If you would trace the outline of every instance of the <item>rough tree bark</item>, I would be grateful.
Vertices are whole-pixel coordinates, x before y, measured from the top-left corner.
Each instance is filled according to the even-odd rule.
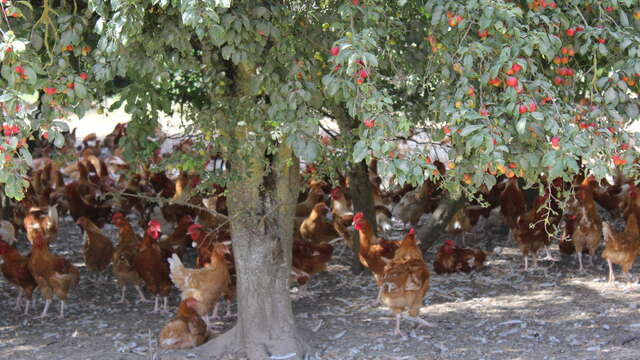
[[[195,350],[205,358],[215,358],[224,354],[242,354],[253,360],[283,357],[290,359],[302,359],[308,348],[296,325],[289,295],[289,281],[295,204],[297,200],[299,163],[294,158],[290,148],[281,145],[276,156],[259,157],[232,165],[232,180],[228,186],[228,205],[232,230],[232,242],[237,275],[238,320],[234,328]]]
[[[417,231],[417,237],[421,242],[421,247],[426,250],[429,249],[438,238],[435,234],[439,234],[443,232],[446,226],[454,215],[464,204],[464,199],[461,198],[456,200],[448,198],[444,198],[439,204],[435,211],[431,215],[426,223],[421,226]]]

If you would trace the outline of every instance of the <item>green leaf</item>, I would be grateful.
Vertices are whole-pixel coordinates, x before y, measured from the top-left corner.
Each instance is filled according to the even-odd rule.
[[[353,152],[353,159],[354,163],[358,163],[365,159],[368,154],[368,148],[366,144],[362,139],[355,144]]]
[[[473,132],[484,127],[484,125],[466,125],[460,132],[460,136],[465,137],[472,133]]]
[[[605,100],[607,104],[613,104],[618,102],[618,96],[616,90],[612,89],[614,88],[610,88],[606,91],[605,96]]]
[[[531,116],[535,119],[540,121],[544,120],[544,115],[541,113],[536,111],[536,112],[531,113]]]
[[[516,125],[516,129],[517,131],[520,135],[524,135],[526,130],[527,121],[525,117],[521,117],[518,121]]]

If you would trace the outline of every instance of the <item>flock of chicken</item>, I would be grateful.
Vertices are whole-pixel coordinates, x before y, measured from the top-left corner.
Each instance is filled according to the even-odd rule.
[[[177,315],[160,332],[159,346],[172,349],[197,346],[206,340],[211,319],[217,316],[220,299],[226,299],[228,314],[235,295],[235,274],[224,188],[214,186],[207,195],[193,191],[201,180],[196,174],[179,173],[172,176],[164,171],[153,173],[153,167],[163,159],[157,152],[149,163],[136,168],[122,160],[118,143],[127,130],[121,123],[102,142],[89,135],[76,149],[74,133],[69,134],[67,143],[60,153],[80,159],[64,166],[51,159],[52,148],[39,147],[29,179],[30,186],[23,201],[13,203],[13,215],[0,224],[0,254],[3,258],[2,271],[6,278],[20,289],[15,306],[28,314],[36,287],[46,301],[41,317],[45,317],[54,294],[60,299],[60,317],[64,317],[64,307],[68,292],[79,283],[79,270],[67,260],[49,251],[49,244],[57,240],[58,213],[69,214],[85,232],[84,252],[86,267],[96,278],[110,266],[122,293],[120,302],[127,302],[126,290],[129,285],[135,287],[141,301],[146,301],[142,285],[155,297],[154,312],[160,311],[160,297],[164,299],[163,310],[167,311],[168,296],[175,285],[182,293]],[[362,212],[354,213],[347,191],[349,179],[342,179],[338,186],[331,186],[330,179],[315,179],[312,166],[308,166],[303,178],[308,184],[295,210],[296,219],[293,244],[291,280],[300,286],[298,296],[305,295],[310,277],[325,270],[332,256],[334,240],[342,238],[351,250],[357,238],[359,261],[371,271],[379,290],[377,301],[383,302],[396,313],[395,333],[400,335],[400,316],[406,309],[414,320],[428,324],[417,317],[429,284],[429,272],[413,230],[409,230],[402,241],[393,241],[376,235],[390,232],[392,214],[408,225],[417,226],[421,216],[434,211],[445,194],[435,180],[429,180],[416,188],[409,186],[383,191],[374,161],[370,167],[369,179],[373,190],[377,225],[375,229]],[[640,250],[640,233],[637,222],[639,208],[636,184],[617,175],[614,184],[598,183],[592,177],[576,176],[573,182],[544,182],[544,195],[537,195],[529,206],[516,178],[501,177],[496,186],[481,193],[487,205],[466,204],[452,218],[446,231],[462,234],[470,232],[479,219],[498,207],[523,255],[525,271],[529,268],[528,255],[532,255],[535,268],[539,249],[547,249],[555,235],[553,229],[564,229],[558,246],[563,254],[577,253],[581,271],[583,250],[594,256],[603,235],[606,243],[603,255],[609,263],[609,280],[614,281],[613,264],[619,264],[627,275]],[[432,264],[436,273],[468,272],[482,267],[486,256],[481,250],[458,247],[454,241],[448,239],[440,247]],[[619,233],[599,217],[596,204],[627,221],[626,229]],[[24,256],[15,249],[15,229],[23,230],[32,246],[31,254]],[[183,263],[186,249],[191,246],[196,249],[195,269],[187,268]],[[116,245],[102,229],[110,221],[119,231]],[[188,140],[177,145],[177,151],[193,151]],[[144,232],[142,238],[135,230],[130,219],[137,219]],[[563,194],[572,194],[563,207],[560,199]],[[440,174],[447,172],[442,163],[436,162]]]

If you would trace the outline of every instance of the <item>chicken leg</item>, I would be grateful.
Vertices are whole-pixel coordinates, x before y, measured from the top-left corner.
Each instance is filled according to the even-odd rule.
[[[51,300],[50,299],[46,299],[45,302],[45,306],[41,315],[36,318],[45,318],[47,315],[48,309],[51,302]]]
[[[582,250],[578,251],[578,249],[576,249],[577,257],[578,257],[579,267],[579,272],[583,273],[584,271],[584,269],[582,259]]]
[[[607,259],[608,264],[609,268],[609,272],[608,281],[609,284],[613,284],[615,281],[615,277],[613,267],[611,260]]]
[[[21,287],[19,290],[18,296],[17,294],[16,301],[15,310],[19,310],[21,307],[21,300],[23,296],[24,291]],[[29,302],[28,301],[25,297],[25,302]]]
[[[136,290],[137,290],[139,295],[139,299],[138,302],[146,303],[151,301],[144,296],[144,295],[140,286],[141,285],[136,285]]]
[[[394,335],[399,336],[403,338],[405,338],[405,335],[401,332],[400,327],[400,322],[402,315],[401,313],[396,313],[395,318],[396,316],[396,324],[395,328]]]
[[[60,312],[59,317],[60,319],[64,319],[64,312],[65,302],[64,300],[60,300]]]
[[[27,299],[25,299],[25,308],[24,315],[28,315],[29,311],[29,309],[30,301]]]
[[[125,296],[126,289],[126,285],[124,286],[122,286],[121,296],[120,300],[116,302],[116,304],[120,304],[124,303],[128,304],[129,303]]]
[[[550,250],[548,246],[545,246],[546,257],[541,260],[557,261],[559,260],[555,258],[551,255]]]

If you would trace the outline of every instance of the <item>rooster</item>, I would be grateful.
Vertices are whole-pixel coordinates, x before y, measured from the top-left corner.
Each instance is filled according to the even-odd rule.
[[[599,246],[601,241],[602,227],[602,222],[600,217],[597,212],[592,189],[588,182],[591,177],[588,177],[576,192],[576,197],[578,200],[578,218],[574,232],[573,240],[579,262],[579,272],[584,271],[582,259],[582,253],[583,249],[589,250],[591,264],[593,264],[593,260],[595,256],[595,252]]]
[[[359,233],[360,246],[359,255],[360,263],[371,270],[378,285],[380,285],[381,278],[385,267],[394,257],[397,247],[396,242],[375,238],[372,227],[368,220],[365,218],[363,212],[358,212],[353,219],[353,224],[355,228]]]

